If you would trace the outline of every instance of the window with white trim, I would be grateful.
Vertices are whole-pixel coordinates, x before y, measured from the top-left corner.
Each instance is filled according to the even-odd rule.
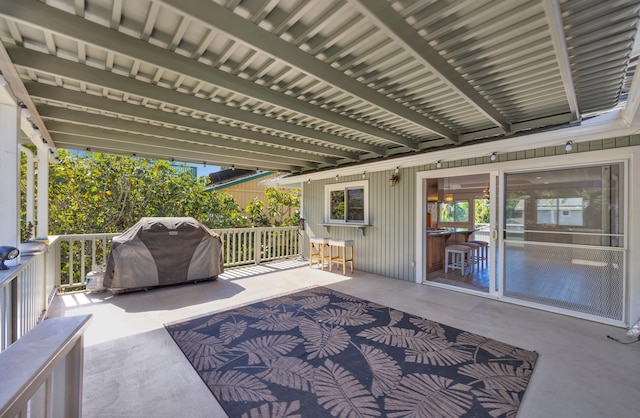
[[[368,202],[368,181],[361,181],[335,184],[325,185],[325,223],[345,223],[362,224],[366,225],[369,223]]]

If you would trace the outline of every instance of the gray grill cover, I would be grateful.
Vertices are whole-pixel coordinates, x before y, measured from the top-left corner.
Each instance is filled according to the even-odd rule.
[[[216,277],[223,272],[222,244],[219,235],[212,231],[191,217],[159,217],[157,218],[143,218],[121,235],[113,238],[104,278],[104,286],[113,290],[129,290],[168,285]]]

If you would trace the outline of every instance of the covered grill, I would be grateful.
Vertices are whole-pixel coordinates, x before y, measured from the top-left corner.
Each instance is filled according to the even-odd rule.
[[[223,272],[222,244],[219,235],[191,217],[155,217],[151,218],[143,218],[121,235],[114,238],[108,260],[104,280],[104,286],[115,291],[134,290],[214,278]]]

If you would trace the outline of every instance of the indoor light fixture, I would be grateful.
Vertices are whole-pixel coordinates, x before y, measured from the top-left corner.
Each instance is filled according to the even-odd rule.
[[[452,193],[445,193],[444,196],[444,200],[446,203],[450,203],[454,201],[454,197]],[[449,179],[448,177],[446,178],[445,191],[450,191],[449,184]]]
[[[10,268],[5,265],[5,261],[15,259],[19,255],[19,251],[17,248],[10,246],[0,246],[0,270],[6,270]]]
[[[485,199],[489,199],[490,197],[490,189],[488,184],[484,190],[483,188],[483,196]]]
[[[566,152],[568,152],[572,151],[573,147],[573,141],[567,141],[565,147]]]
[[[497,153],[495,152],[493,152],[490,156],[490,160],[492,161],[496,161],[497,157]]]

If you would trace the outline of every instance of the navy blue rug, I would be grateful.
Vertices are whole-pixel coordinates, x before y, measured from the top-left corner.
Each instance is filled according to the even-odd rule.
[[[537,359],[535,353],[322,287],[312,289],[255,303],[225,311],[166,325],[167,330],[230,417],[515,417]]]

